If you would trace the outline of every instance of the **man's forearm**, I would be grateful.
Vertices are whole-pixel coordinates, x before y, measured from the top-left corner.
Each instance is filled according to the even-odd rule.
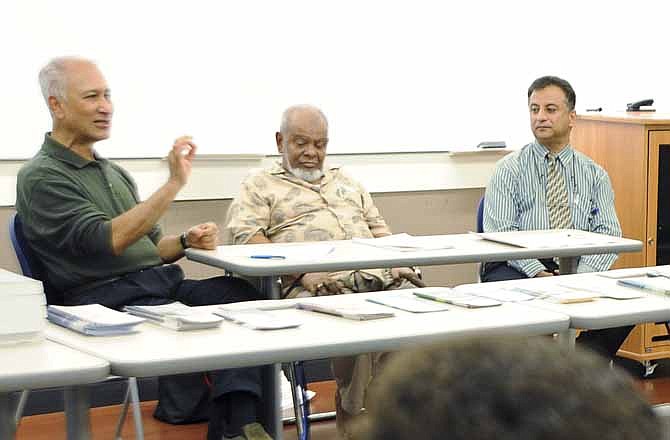
[[[181,188],[178,183],[170,180],[156,191],[145,201],[137,205],[128,211],[113,219],[111,223],[112,237],[112,248],[115,255],[119,255],[129,246],[151,231],[160,218],[167,210]]]

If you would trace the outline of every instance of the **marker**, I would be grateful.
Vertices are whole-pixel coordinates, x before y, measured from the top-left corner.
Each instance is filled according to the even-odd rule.
[[[248,258],[257,259],[283,259],[287,258],[285,256],[277,255],[252,255]]]

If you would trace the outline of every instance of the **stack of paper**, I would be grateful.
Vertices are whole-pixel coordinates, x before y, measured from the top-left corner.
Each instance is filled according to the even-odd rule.
[[[170,304],[147,306],[139,305],[127,306],[123,309],[131,314],[145,318],[150,322],[178,331],[193,330],[217,327],[222,323],[223,319],[211,313],[204,312],[179,302],[168,303]]]
[[[259,309],[250,309],[232,310],[224,307],[217,309],[214,313],[228,320],[252,329],[261,330],[273,330],[298,327],[303,323],[299,320],[291,317],[281,316],[279,314]]]
[[[414,289],[413,294],[419,297],[463,307],[472,308],[477,308],[498,306],[502,304],[500,301],[494,300],[489,298],[477,296],[472,293],[458,291],[445,287],[427,287],[429,288]]]
[[[297,306],[298,308],[332,315],[354,320],[369,320],[393,317],[394,313],[389,308],[373,304],[369,302],[355,294],[349,294],[347,295],[338,295],[327,297],[321,297],[317,299],[300,301]]]
[[[70,306],[61,306],[49,305],[47,309],[48,315],[48,320],[54,323],[73,330],[83,334],[95,336],[108,336],[132,333],[136,331],[135,326],[145,320],[106,307],[98,304],[90,304],[92,305]]]
[[[404,233],[375,238],[370,238],[366,239],[358,238],[351,239],[353,243],[363,244],[391,250],[406,252],[447,249],[453,248],[453,245],[448,241],[448,237],[434,236],[414,236]]]
[[[516,231],[481,233],[476,234],[482,239],[509,245],[526,248],[562,248],[572,246],[601,246],[618,242],[618,237],[608,236],[608,235],[569,229],[554,229],[552,230]]]
[[[0,322],[0,344],[9,344],[32,341],[43,339],[44,335],[46,310],[46,300],[41,282],[24,276],[0,269],[0,308],[2,315]]]

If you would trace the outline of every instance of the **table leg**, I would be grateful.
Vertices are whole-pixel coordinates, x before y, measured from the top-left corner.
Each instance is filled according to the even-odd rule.
[[[89,417],[90,401],[90,387],[85,385],[65,387],[64,393],[67,439],[70,440],[88,440],[91,438],[90,431],[90,421]]]
[[[568,275],[569,274],[576,274],[577,272],[578,257],[559,257],[559,268],[560,274]]]
[[[15,420],[16,397],[11,393],[0,393],[0,439],[6,439],[10,440],[15,438],[16,425]]]
[[[268,365],[263,368],[263,385],[264,417],[266,429],[272,438],[277,440],[281,440],[283,435],[283,427],[281,407],[281,384],[279,380],[279,374],[281,374],[281,364],[276,364]],[[260,277],[260,290],[264,297],[268,299],[280,299],[280,288],[277,276]]]
[[[575,345],[577,333],[576,329],[570,328],[562,332],[558,333],[558,342],[569,349],[571,351],[575,349]]]

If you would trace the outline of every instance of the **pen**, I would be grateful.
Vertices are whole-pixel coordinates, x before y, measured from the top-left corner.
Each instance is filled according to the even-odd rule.
[[[257,259],[284,259],[287,257],[280,255],[252,255],[248,258]]]
[[[617,281],[617,284],[622,285],[628,287],[632,287],[652,292],[663,294],[668,294],[669,292],[668,290],[660,287],[652,286],[646,283],[635,280],[629,279],[621,279]]]

